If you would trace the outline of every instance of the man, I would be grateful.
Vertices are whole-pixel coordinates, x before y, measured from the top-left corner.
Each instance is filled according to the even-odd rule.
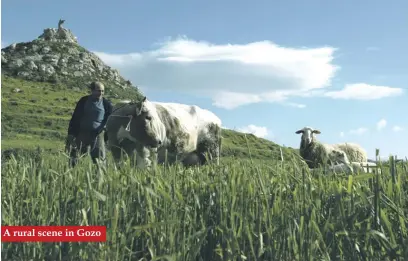
[[[90,85],[91,95],[83,96],[77,103],[68,127],[68,136],[66,146],[66,150],[70,150],[70,164],[72,168],[78,163],[78,154],[86,154],[90,146],[90,153],[93,163],[97,163],[97,160],[104,162],[106,157],[105,146],[105,125],[109,116],[112,112],[112,105],[110,101],[103,97],[105,88],[101,82],[92,82]]]

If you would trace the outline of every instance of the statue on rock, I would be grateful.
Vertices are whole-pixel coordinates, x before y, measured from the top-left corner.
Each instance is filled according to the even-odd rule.
[[[60,30],[64,29],[62,26],[62,24],[66,21],[61,19],[60,19],[58,23],[58,30]]]
[[[58,27],[59,28],[50,28],[44,29],[44,31],[42,35],[38,37],[37,41],[44,41],[61,42],[65,42],[78,43],[77,41],[77,37],[70,31],[72,30],[67,29],[62,26],[65,21],[66,20],[60,19],[59,18]]]

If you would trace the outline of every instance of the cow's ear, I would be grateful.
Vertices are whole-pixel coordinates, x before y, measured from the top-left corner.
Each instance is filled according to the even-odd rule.
[[[143,102],[145,102],[147,98],[145,95],[142,101]]]

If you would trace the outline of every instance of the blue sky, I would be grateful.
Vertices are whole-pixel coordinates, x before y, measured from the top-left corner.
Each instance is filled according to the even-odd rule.
[[[371,158],[376,148],[380,148],[382,156],[395,155],[408,158],[408,104],[408,53],[407,16],[408,2],[401,0],[389,2],[377,0],[346,1],[282,1],[213,1],[98,1],[2,0],[1,38],[2,46],[16,42],[30,41],[41,35],[43,28],[56,27],[60,18],[66,19],[65,27],[72,30],[81,45],[97,54],[108,64],[118,69],[123,76],[132,80],[152,100],[195,104],[213,111],[221,118],[225,127],[250,132],[287,146],[298,147],[301,139],[294,132],[306,125],[322,130],[319,139],[330,144],[345,141],[361,143]]]

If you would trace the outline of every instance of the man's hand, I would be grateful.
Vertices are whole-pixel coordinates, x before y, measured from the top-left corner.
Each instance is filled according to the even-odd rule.
[[[93,132],[91,133],[95,136],[93,137],[96,137],[102,133],[104,130],[105,132],[106,127],[102,127],[104,128],[99,128]]]
[[[71,147],[75,147],[75,138],[76,140],[75,136],[71,135],[68,135],[66,139],[65,150],[68,154],[69,152],[71,148]]]
[[[70,143],[75,141],[75,136],[71,135],[68,135],[67,138],[67,142],[69,142]]]

